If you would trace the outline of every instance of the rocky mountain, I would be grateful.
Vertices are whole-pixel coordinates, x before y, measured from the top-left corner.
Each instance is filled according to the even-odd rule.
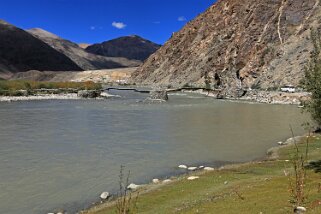
[[[75,63],[84,70],[108,69],[109,68],[135,67],[141,64],[138,60],[129,60],[125,58],[117,57],[106,57],[93,54],[87,52],[77,44],[67,40],[61,38],[56,35],[42,29],[38,28],[34,28],[27,31],[36,37],[49,45],[56,50],[67,56]]]
[[[82,70],[79,66],[63,54],[55,50],[45,43],[31,35],[25,31],[14,26],[4,21],[0,21],[0,73],[2,77],[5,76],[5,77],[10,76],[11,73],[21,72],[31,70],[37,70],[44,71],[42,70],[61,71],[78,71]]]
[[[86,51],[92,53],[105,56],[114,57],[124,57],[128,59],[131,59],[143,61],[145,60],[152,54],[161,47],[161,46],[152,42],[135,35],[131,36],[127,36],[108,41],[98,44],[91,45],[86,48]]]
[[[89,46],[91,45],[86,43],[81,43],[79,44],[78,45],[78,46],[84,49],[85,49]]]
[[[304,66],[308,60],[312,46],[310,35],[310,28],[321,28],[321,8],[318,0],[219,0],[207,10],[185,26],[178,32],[173,34],[170,40],[146,61],[132,76],[132,81],[141,84],[153,84],[178,87],[187,84],[197,86],[204,86],[209,83],[211,87],[221,89],[226,95],[237,96],[239,91],[251,88],[272,89],[287,84],[298,85],[303,73]]]

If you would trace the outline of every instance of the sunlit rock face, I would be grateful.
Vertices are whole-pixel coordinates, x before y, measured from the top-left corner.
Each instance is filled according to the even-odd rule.
[[[190,22],[182,29],[172,35],[171,39],[145,62],[132,76],[132,81],[139,84],[154,84],[166,86],[177,87],[187,84],[198,86],[204,86],[206,78],[210,80],[211,87],[221,89],[227,94],[234,96],[239,89],[258,88],[266,89],[288,84],[298,85],[303,73],[304,66],[309,58],[312,45],[310,38],[310,28],[320,28],[321,7],[318,0],[220,0]]]

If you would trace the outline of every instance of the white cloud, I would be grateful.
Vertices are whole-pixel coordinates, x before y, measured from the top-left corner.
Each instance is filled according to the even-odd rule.
[[[114,22],[113,21],[112,26],[118,29],[124,29],[127,25],[122,22]]]
[[[98,30],[102,30],[104,28],[101,26],[91,26],[88,28],[92,31]]]
[[[180,18],[179,16],[177,20],[181,22],[183,22],[187,20],[184,16],[180,16]]]

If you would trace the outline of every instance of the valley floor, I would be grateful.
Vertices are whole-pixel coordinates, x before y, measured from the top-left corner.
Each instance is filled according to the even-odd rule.
[[[225,166],[224,168],[210,172],[201,172],[192,174],[200,177],[195,180],[187,180],[188,175],[181,176],[171,183],[168,184],[154,185],[141,189],[137,202],[137,213],[163,214],[164,213],[192,213],[222,213],[226,214],[253,213],[271,213],[276,214],[293,213],[293,206],[290,202],[291,198],[290,189],[290,181],[293,177],[293,170],[291,158],[295,153],[295,146],[283,146],[276,150],[278,159],[268,160],[242,164]],[[321,173],[316,173],[312,170],[307,170],[307,175],[305,191],[307,197],[304,206],[308,209],[307,213],[314,214],[321,213],[321,191],[320,187],[321,177]],[[321,158],[321,144],[320,135],[309,137],[309,160],[316,160]],[[115,203],[111,202],[94,207],[87,211],[82,212],[88,214],[98,214],[117,213]],[[299,145],[300,152],[304,152],[306,147],[304,138]]]

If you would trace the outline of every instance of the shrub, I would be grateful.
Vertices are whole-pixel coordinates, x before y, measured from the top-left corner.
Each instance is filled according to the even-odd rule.
[[[124,177],[124,166],[121,166],[120,170],[119,181],[119,190],[118,197],[116,201],[116,206],[117,214],[132,214],[137,213],[137,202],[139,191],[135,197],[133,197],[133,193],[129,191],[128,191],[127,187],[129,184],[130,171],[128,171],[127,177]]]
[[[86,82],[39,82],[35,81],[19,80],[0,80],[0,95],[2,95],[6,93],[3,91],[9,91],[28,90],[26,91],[41,89],[67,89],[86,90],[99,90],[102,88],[101,84],[95,83],[90,81]]]

